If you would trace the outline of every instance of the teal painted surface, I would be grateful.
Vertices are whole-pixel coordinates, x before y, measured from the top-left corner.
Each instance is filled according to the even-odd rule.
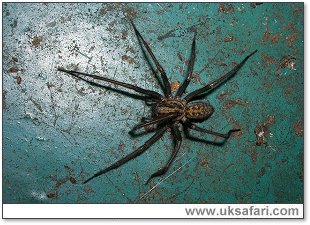
[[[253,5],[249,3],[227,4],[209,3],[181,4],[37,4],[3,3],[3,203],[236,203],[303,203],[303,77],[303,3]],[[188,59],[194,30],[197,30],[197,60],[194,68],[195,76],[187,91],[197,89],[227,72],[253,50],[258,49],[258,53],[249,60],[234,78],[210,94],[207,98],[215,108],[215,114],[201,126],[224,133],[233,128],[239,128],[243,131],[234,135],[221,147],[184,139],[179,155],[165,177],[155,179],[147,186],[143,185],[149,176],[166,162],[171,153],[171,136],[167,134],[144,154],[121,167],[102,176],[85,185],[80,183],[95,172],[111,164],[144,143],[150,135],[133,139],[126,133],[145,116],[149,114],[151,110],[142,102],[108,90],[96,88],[55,70],[59,66],[113,78],[154,90],[159,88],[144,58],[128,19],[133,20],[153,50],[172,82],[182,82]],[[214,137],[193,133],[193,135],[212,141]]]

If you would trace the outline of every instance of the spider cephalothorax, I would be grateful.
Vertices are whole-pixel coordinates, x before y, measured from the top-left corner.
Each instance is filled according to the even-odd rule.
[[[123,158],[106,168],[102,170],[83,182],[84,184],[96,177],[115,169],[141,154],[155,142],[170,128],[174,141],[174,147],[171,156],[166,165],[150,176],[146,183],[147,183],[153,178],[165,174],[174,160],[181,146],[182,138],[179,126],[182,125],[187,128],[214,135],[223,138],[225,142],[232,133],[241,129],[233,129],[224,134],[205,129],[198,126],[193,122],[202,122],[206,120],[213,114],[214,109],[209,102],[192,102],[196,98],[207,94],[225,82],[233,76],[253,54],[257,52],[256,50],[243,59],[243,61],[237,65],[229,72],[201,88],[194,91],[188,94],[183,98],[182,97],[191,79],[195,60],[196,38],[196,32],[192,44],[188,70],[184,81],[173,97],[171,87],[165,71],[157,60],[150,48],[141,35],[133,23],[131,22],[139,41],[141,41],[155,65],[162,78],[164,95],[157,92],[141,88],[134,85],[110,79],[105,77],[59,68],[58,70],[69,74],[96,86],[102,86],[86,78],[91,78],[103,81],[127,88],[141,94],[145,97],[146,103],[151,102],[153,112],[150,118],[144,118],[143,121],[132,129],[129,134],[133,135],[138,129],[152,125],[156,128],[150,129],[149,132],[155,131],[155,134],[141,146]]]

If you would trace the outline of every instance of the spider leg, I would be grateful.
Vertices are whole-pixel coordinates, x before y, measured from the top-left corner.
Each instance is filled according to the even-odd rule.
[[[66,70],[62,68],[58,68],[59,71],[67,73],[71,75],[80,79],[82,77],[78,76],[80,75],[93,78],[93,79],[100,80],[117,85],[122,86],[135,91],[139,93],[144,94],[148,96],[153,99],[161,99],[163,96],[158,93],[157,92],[141,88],[137,86],[122,82],[99,76],[75,71],[67,70]]]
[[[230,130],[225,134],[223,134],[209,130],[202,128],[188,121],[186,121],[188,122],[184,123],[184,125],[191,129],[201,132],[206,133],[223,138],[225,139],[225,141],[229,138],[232,133],[240,131],[240,129],[234,129]]]
[[[251,53],[251,54],[244,58],[244,60],[233,68],[233,69],[221,77],[211,82],[205,86],[190,93],[184,98],[184,100],[189,101],[193,98],[201,94],[206,94],[213,90],[220,85],[229,79],[239,71],[240,69],[251,56],[257,52],[257,50],[256,50]]]
[[[139,39],[141,40],[144,46],[154,62],[158,71],[159,71],[162,77],[164,85],[164,89],[165,95],[166,97],[171,96],[171,88],[170,83],[167,76],[165,71],[156,58],[149,46],[144,39],[140,33],[137,29],[132,20],[131,23],[138,38]]]
[[[176,97],[180,97],[185,91],[190,82],[193,71],[193,68],[195,60],[196,40],[195,42],[196,37],[196,33],[195,33],[191,48],[191,53],[187,75],[183,83],[176,93]]]
[[[116,162],[110,166],[98,172],[94,175],[82,183],[84,184],[97,177],[110,171],[119,167],[127,162],[143,153],[146,150],[155,142],[161,137],[168,128],[166,125],[165,127],[163,127],[159,130],[148,140],[141,146],[137,149],[132,152],[123,158]]]
[[[166,165],[158,170],[158,171],[152,174],[149,178],[145,184],[146,186],[152,178],[160,176],[166,173],[174,160],[180,148],[182,140],[182,137],[178,126],[176,125],[178,124],[174,124],[172,127],[172,134],[174,139],[175,145],[172,153]]]
[[[139,129],[143,127],[151,125],[160,123],[164,121],[166,121],[170,119],[172,119],[178,116],[178,114],[169,114],[167,115],[159,116],[149,120],[146,122],[144,122],[141,124],[136,125],[133,129],[129,131],[129,132],[130,135],[134,135],[134,132]]]

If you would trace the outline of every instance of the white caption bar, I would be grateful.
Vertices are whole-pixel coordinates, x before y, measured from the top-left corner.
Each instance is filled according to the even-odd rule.
[[[3,204],[3,218],[7,219],[12,218],[303,218],[303,204],[99,204],[29,204]]]

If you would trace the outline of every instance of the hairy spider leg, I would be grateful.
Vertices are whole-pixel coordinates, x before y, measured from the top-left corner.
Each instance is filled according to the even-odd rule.
[[[149,120],[148,121],[141,124],[136,125],[133,129],[128,132],[130,135],[134,135],[134,132],[139,129],[143,127],[155,124],[158,124],[164,121],[165,121],[175,118],[179,116],[178,114],[167,114],[169,115],[165,115],[159,116]]]
[[[201,132],[210,134],[216,136],[226,139],[228,139],[231,135],[232,133],[240,131],[240,129],[233,129],[228,131],[228,133],[224,134],[223,134],[209,130],[202,128],[188,121],[185,124],[188,128]]]
[[[196,56],[196,52],[195,54],[196,48],[196,32],[195,32],[191,48],[191,51],[189,64],[187,72],[187,75],[181,86],[178,90],[175,96],[178,97],[182,96],[190,82],[192,76],[194,64]]]
[[[152,178],[160,176],[165,174],[168,170],[175,158],[180,148],[182,141],[182,137],[178,126],[175,122],[171,128],[173,139],[174,137],[174,143],[175,143],[173,151],[166,165],[158,170],[158,171],[151,175],[150,177],[145,184],[146,186]]]
[[[256,50],[251,53],[251,54],[244,58],[244,60],[233,68],[233,69],[221,77],[211,82],[205,86],[190,93],[184,98],[184,100],[189,101],[195,97],[201,94],[206,94],[213,90],[217,87],[225,82],[238,72],[240,69],[244,64],[251,56],[257,52],[257,50]]]
[[[148,140],[141,146],[137,149],[132,152],[123,158],[116,162],[110,166],[98,172],[94,175],[82,183],[84,184],[88,183],[91,180],[95,178],[112,170],[117,168],[134,158],[140,155],[145,151],[155,142],[161,137],[168,128],[166,125],[165,127],[163,127],[159,130]]]
[[[139,41],[139,37],[142,42],[144,46],[154,62],[158,71],[159,71],[161,75],[163,80],[164,86],[165,87],[163,91],[164,91],[166,97],[172,96],[171,95],[171,86],[165,71],[156,58],[151,49],[144,39],[140,33],[137,29],[132,20],[131,23],[138,38]]]
[[[100,80],[117,85],[122,86],[135,91],[146,95],[153,99],[162,99],[163,97],[162,95],[154,91],[149,90],[141,88],[137,86],[122,82],[99,76],[95,75],[88,74],[86,73],[68,70],[66,70],[62,68],[58,68],[58,70],[69,74],[78,78],[80,78],[79,74],[80,75],[93,78],[93,79]]]

